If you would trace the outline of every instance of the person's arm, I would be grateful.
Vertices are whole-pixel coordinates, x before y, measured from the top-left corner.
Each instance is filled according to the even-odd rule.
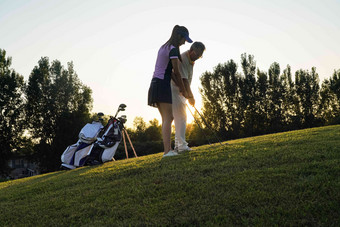
[[[179,82],[177,80],[176,76],[174,72],[175,71],[172,71],[171,76],[171,78],[175,84],[179,87],[179,84],[178,86]]]
[[[184,78],[182,79],[183,81],[183,83],[188,95],[188,99],[189,103],[193,106],[195,105],[195,100],[192,92],[190,86],[188,79]]]
[[[185,98],[188,98],[187,90],[186,89],[183,82],[181,74],[179,68],[179,59],[177,58],[173,58],[175,59],[171,59],[172,64],[173,68],[174,75],[173,76],[175,84],[177,81],[177,86],[178,86],[180,91]]]

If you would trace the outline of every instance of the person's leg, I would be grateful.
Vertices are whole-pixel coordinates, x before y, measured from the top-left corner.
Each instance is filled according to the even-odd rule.
[[[178,107],[179,109],[178,105],[180,104],[179,96],[180,96],[179,88],[175,85],[173,85],[171,86],[172,90],[172,109],[175,125],[175,145],[174,150],[178,150],[178,125]]]
[[[171,149],[171,124],[173,119],[172,110],[172,104],[168,103],[158,103],[158,108],[162,118],[162,134],[164,149],[164,154],[167,154]]]
[[[185,98],[183,97],[179,94],[175,95],[177,96],[173,95],[173,113],[175,125],[176,132],[175,133],[175,143],[177,150],[186,149],[188,144],[185,140],[186,123],[187,121],[186,111]]]

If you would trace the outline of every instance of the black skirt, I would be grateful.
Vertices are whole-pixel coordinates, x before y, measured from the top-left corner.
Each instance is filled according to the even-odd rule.
[[[155,107],[157,107],[157,103],[168,103],[172,104],[172,95],[171,91],[170,78],[165,77],[165,79],[153,78],[151,82],[148,94],[148,105]]]

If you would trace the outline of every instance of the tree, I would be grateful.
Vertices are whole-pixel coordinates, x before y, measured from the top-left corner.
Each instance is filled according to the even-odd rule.
[[[146,141],[147,137],[145,133],[146,128],[146,124],[142,117],[135,117],[134,122],[133,120],[134,132],[132,136],[132,139],[136,141]]]
[[[208,122],[211,126],[222,134],[226,133],[227,122],[226,117],[227,113],[225,111],[224,105],[225,99],[225,95],[223,81],[223,72],[225,68],[225,65],[220,64],[216,66],[214,73],[204,72],[200,78],[202,86],[202,89],[199,90],[202,95],[203,105],[204,107],[203,114],[206,118]]]
[[[0,50],[0,133],[0,174],[7,172],[7,162],[11,156],[13,152],[18,150],[23,132],[23,120],[24,114],[23,110],[24,104],[24,99],[22,95],[25,85],[23,77],[10,68],[11,64],[11,58],[6,56],[6,51],[1,49]]]
[[[294,88],[294,84],[292,80],[291,69],[289,65],[287,65],[286,69],[284,69],[283,73],[280,77],[281,88],[282,96],[282,106],[283,114],[282,118],[284,127],[284,130],[289,130],[294,128],[294,118],[296,115],[294,112],[294,97],[295,93]]]
[[[241,98],[240,106],[239,106],[242,110],[244,122],[244,134],[248,136],[254,135],[256,127],[255,121],[256,115],[256,79],[255,75],[256,71],[256,63],[253,55],[248,55],[245,53],[241,55],[241,64],[244,76],[240,78],[240,83],[239,81],[240,86]]]
[[[333,75],[328,79],[324,80],[321,87],[320,92],[320,109],[321,115],[322,113],[321,119],[323,119],[325,124],[339,124],[340,122],[340,70],[336,70],[338,71],[334,71]]]
[[[340,123],[340,104],[338,100],[337,96],[333,91],[331,87],[331,81],[327,79],[326,78],[322,84],[320,91],[320,106],[319,108],[322,114],[320,119],[323,119],[323,123],[327,125]]]
[[[220,133],[221,138],[229,138],[233,136],[233,134],[238,134],[241,127],[240,125],[241,119],[239,108],[239,106],[235,104],[240,101],[239,86],[239,77],[236,73],[238,67],[232,59],[225,64],[218,64],[212,73],[208,72],[203,73],[200,78],[202,86],[200,90],[203,102],[203,114],[209,124]]]
[[[269,86],[267,73],[263,72],[258,69],[257,72],[256,90],[255,94],[256,104],[256,113],[254,121],[255,128],[254,130],[256,134],[261,134],[266,133],[269,127],[268,114],[269,107],[268,102],[268,90]]]
[[[149,126],[145,129],[145,133],[147,137],[147,141],[161,141],[162,139],[162,133],[161,135],[162,128],[157,119],[152,119],[154,120],[149,121]]]
[[[239,134],[241,129],[241,122],[243,118],[243,114],[240,109],[239,104],[242,98],[240,92],[239,82],[240,80],[240,75],[237,74],[237,64],[232,60],[228,60],[225,66],[224,72],[222,75],[223,79],[222,79],[224,94],[224,106],[226,115],[226,119],[227,124],[226,128],[227,132],[225,136],[220,132],[220,136],[227,138],[234,138],[234,136]]]
[[[283,109],[283,93],[282,95],[283,90],[280,78],[280,67],[278,63],[274,62],[270,67],[268,71],[269,79],[268,99],[269,103],[269,115],[268,113],[269,119],[270,131],[273,132],[283,131],[284,122],[283,115],[284,110]]]
[[[319,111],[318,106],[319,108],[319,80],[318,75],[314,67],[313,67],[311,72],[304,70],[298,70],[295,74],[295,80],[296,94],[298,102],[296,107],[297,115],[301,116],[300,121],[300,127],[305,128],[316,126],[320,120],[318,119]]]
[[[338,100],[340,100],[340,70],[335,70],[332,76],[329,80],[329,87],[333,93],[337,96]]]

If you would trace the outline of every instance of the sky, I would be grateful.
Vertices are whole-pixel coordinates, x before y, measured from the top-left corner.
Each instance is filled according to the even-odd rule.
[[[194,67],[192,86],[198,109],[202,106],[201,96],[199,92],[200,82],[199,77],[206,71],[212,72],[215,66],[233,59],[240,67],[240,56],[244,53],[253,55],[260,71],[267,71],[273,62],[279,62],[282,71],[289,64],[294,74],[298,69],[310,70],[315,67],[321,81],[332,76],[334,70],[340,69],[340,0],[237,0],[175,0],[169,1],[151,0],[0,0],[0,48],[6,50],[8,56],[12,58],[12,68],[27,80],[32,70],[41,57],[49,56],[50,62],[57,59],[66,67],[68,62],[72,62],[80,80],[93,90],[93,112],[102,112],[108,115],[114,115],[120,103],[126,103],[127,126],[131,128],[134,117],[142,117],[147,122],[155,118],[160,121],[160,115],[157,109],[147,105],[147,95],[155,65],[158,49],[169,39],[173,27],[177,24],[187,27],[193,40],[203,42],[206,47],[203,57],[197,61]],[[187,43],[180,48],[181,52],[190,48],[190,44]],[[193,120],[189,112],[188,121]]]

